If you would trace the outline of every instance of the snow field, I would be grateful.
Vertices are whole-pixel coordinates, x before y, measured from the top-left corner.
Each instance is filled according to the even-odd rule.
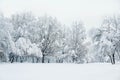
[[[113,65],[109,64],[97,64],[99,63],[91,64],[40,64],[24,63],[16,63],[12,64],[0,64],[0,80],[120,80],[120,64]]]

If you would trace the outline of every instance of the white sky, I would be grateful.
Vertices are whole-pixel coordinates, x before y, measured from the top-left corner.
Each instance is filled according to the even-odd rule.
[[[0,11],[6,16],[10,16],[10,15],[15,13],[31,11],[34,14],[38,16],[41,16],[46,14],[52,16],[57,17],[57,18],[62,24],[71,25],[73,21],[78,20],[78,21],[81,20],[84,22],[85,26],[88,30],[93,27],[98,27],[100,23],[102,18],[106,15],[111,15],[116,14],[120,12],[120,0],[0,0]]]

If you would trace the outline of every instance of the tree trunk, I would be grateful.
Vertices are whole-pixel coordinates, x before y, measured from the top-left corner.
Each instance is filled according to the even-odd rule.
[[[111,64],[115,64],[115,54],[112,54],[112,61],[113,63]]]
[[[43,64],[44,62],[45,55],[43,53],[42,62]]]
[[[32,56],[32,63],[36,62],[34,60],[34,56]]]
[[[110,61],[113,65],[112,56],[110,55],[108,55],[110,59]]]
[[[110,60],[112,64],[115,64],[115,54],[111,54],[113,55],[109,55]]]
[[[38,63],[39,62],[39,58],[37,56],[36,58],[36,63]]]
[[[14,58],[12,57],[11,59],[11,63],[13,63],[14,62]]]

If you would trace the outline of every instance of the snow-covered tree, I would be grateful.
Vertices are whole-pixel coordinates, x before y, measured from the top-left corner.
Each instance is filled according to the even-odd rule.
[[[2,14],[0,17],[0,29],[1,27],[0,32],[0,47],[4,52],[5,56],[8,56],[8,53],[12,51],[14,48],[14,44],[12,39],[12,35],[11,37],[13,31],[13,27],[8,18],[5,18]]]
[[[58,52],[59,44],[59,35],[61,32],[61,27],[60,23],[55,19],[57,18],[53,18],[48,16],[42,16],[44,17],[39,17],[37,21],[37,31],[38,29],[37,34],[39,37],[37,38],[36,36],[37,43],[41,49],[43,56],[42,61],[44,64],[45,56],[52,56],[50,55],[54,56],[55,55],[53,54]]]
[[[109,60],[106,61],[110,60],[112,64],[115,64],[115,57],[119,56],[119,48],[120,44],[119,46],[120,40],[120,36],[119,38],[120,32],[120,28],[119,30],[120,24],[120,18],[118,17],[112,16],[114,17],[108,17],[104,19],[102,25],[100,29],[99,28],[96,34],[94,34],[93,40],[94,38],[94,43],[97,45],[95,45],[98,52],[97,53],[102,57],[100,58],[104,61],[107,59]],[[107,58],[106,59],[106,56],[110,58],[109,59]]]
[[[83,60],[85,56],[86,52],[86,48],[85,47],[82,43],[83,43],[86,37],[85,33],[85,29],[83,23],[81,22],[74,22],[72,26],[71,27],[71,32],[69,33],[71,33],[69,38],[70,40],[70,44],[69,44],[71,52],[73,53],[71,54],[75,54],[71,57],[73,57],[73,62],[75,62],[79,63],[80,61],[80,63],[85,62]]]
[[[32,34],[35,33],[36,33],[37,27],[35,27],[36,23],[37,22],[35,17],[30,13],[21,13],[23,14],[18,14],[12,15],[11,22],[14,28],[14,34],[12,35],[14,42],[16,48],[13,53],[19,55],[19,56],[23,56],[24,57],[23,55],[29,56],[31,55],[35,56],[42,57],[41,50],[39,47],[39,45],[37,45],[35,40],[32,40],[37,36]]]

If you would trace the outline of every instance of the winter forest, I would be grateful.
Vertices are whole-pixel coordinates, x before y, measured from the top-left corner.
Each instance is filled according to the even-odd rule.
[[[22,63],[26,62],[31,63],[75,63],[79,64],[86,63],[110,63],[114,64],[118,62],[120,62],[120,15],[116,15],[112,16],[104,17],[101,24],[98,28],[92,28],[87,34],[83,21],[73,21],[70,26],[67,26],[61,23],[56,17],[52,16],[45,15],[43,16],[36,16],[34,15],[30,12],[26,12],[24,13],[14,14],[9,17],[5,17],[3,13],[0,16],[0,62],[14,63],[15,62]]]

